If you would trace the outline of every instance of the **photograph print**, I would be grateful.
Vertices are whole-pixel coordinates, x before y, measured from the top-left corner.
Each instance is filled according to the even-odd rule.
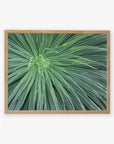
[[[109,106],[110,108],[109,99],[109,78],[110,80],[109,71],[109,41],[110,31],[57,31],[35,30],[6,30],[5,33],[5,113],[109,113]]]

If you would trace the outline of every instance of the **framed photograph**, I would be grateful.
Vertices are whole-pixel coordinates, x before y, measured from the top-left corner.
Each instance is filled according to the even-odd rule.
[[[61,114],[82,113],[84,114],[89,113],[100,113],[104,114],[106,113],[110,113],[110,31],[98,31],[62,30],[5,30],[5,114],[26,114],[57,113]]]

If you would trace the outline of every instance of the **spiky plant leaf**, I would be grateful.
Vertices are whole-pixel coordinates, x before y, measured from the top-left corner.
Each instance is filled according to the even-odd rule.
[[[107,38],[106,34],[51,34],[53,33],[48,34],[44,33],[40,34],[30,33],[9,33],[8,36],[8,109],[11,110],[85,110],[106,110],[107,106],[106,105],[107,100],[106,95],[106,79],[107,71],[106,73],[107,53]]]

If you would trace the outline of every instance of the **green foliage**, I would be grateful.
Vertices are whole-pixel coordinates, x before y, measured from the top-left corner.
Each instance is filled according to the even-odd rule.
[[[8,109],[11,110],[106,110],[106,101],[107,103],[106,94],[106,78],[107,48],[107,38],[106,34],[43,34],[39,34],[25,33],[21,34],[17,33],[9,33],[8,36]]]

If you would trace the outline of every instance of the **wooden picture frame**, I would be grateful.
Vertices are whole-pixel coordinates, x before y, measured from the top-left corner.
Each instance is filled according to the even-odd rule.
[[[4,31],[5,33],[5,114],[106,114],[110,113],[110,31],[108,30],[6,30]],[[8,110],[8,34],[10,33],[63,33],[84,34],[106,34],[107,36],[107,105],[107,109],[105,110]]]

